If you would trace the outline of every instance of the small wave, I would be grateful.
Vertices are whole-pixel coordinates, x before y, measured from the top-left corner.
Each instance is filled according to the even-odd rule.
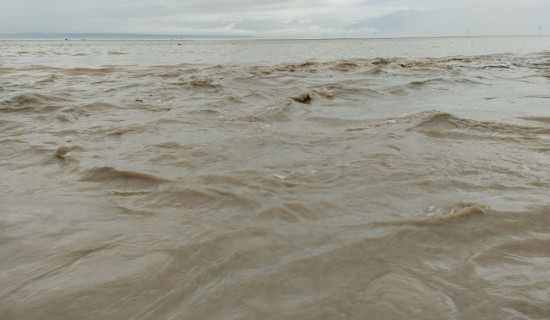
[[[98,126],[90,127],[89,129],[91,133],[109,137],[119,137],[123,135],[134,133],[141,133],[152,128],[142,125],[129,125],[123,126],[119,125],[120,126],[114,126]]]
[[[415,130],[431,136],[438,137],[455,138],[466,139],[470,138],[491,140],[512,141],[529,141],[537,139],[540,135],[548,135],[550,132],[547,128],[523,126],[512,124],[492,122],[487,122],[457,117],[450,113],[435,111],[427,111],[403,116],[399,118],[385,121],[385,123],[398,123],[402,121],[412,124],[407,130]]]
[[[210,209],[214,208],[221,209],[227,209],[250,210],[258,208],[260,204],[254,200],[250,199],[244,195],[238,194],[233,192],[211,188],[193,189],[165,190],[149,195],[149,201],[151,206],[156,207],[192,208],[197,208]]]
[[[54,96],[39,94],[21,94],[15,96],[10,99],[0,102],[0,112],[19,112],[28,111],[46,113],[55,110],[59,109],[60,107],[50,104],[69,101],[66,99]]]
[[[187,113],[194,116],[205,117],[216,117],[220,115],[220,112],[216,110],[208,108],[204,108],[206,109],[194,110],[190,111]]]
[[[57,119],[64,122],[72,122],[78,120],[83,117],[87,117],[91,116],[95,114],[104,113],[113,110],[120,109],[120,107],[116,105],[108,103],[100,102],[94,102],[76,107],[66,107],[61,109],[57,115]]]
[[[378,66],[376,66],[374,67],[362,72],[361,74],[365,76],[372,76],[383,75],[386,71],[382,68]]]
[[[334,91],[333,91],[327,87],[323,87],[323,88],[316,90],[316,92],[329,99],[334,98],[335,94]]]
[[[416,120],[414,124],[410,129],[433,128],[435,127],[440,128],[452,128],[456,127],[451,124],[452,120],[458,119],[450,113],[445,112],[433,111],[424,112],[408,115],[404,115],[399,119],[411,119]]]
[[[177,70],[175,71],[169,71],[161,72],[157,74],[153,74],[151,75],[157,76],[164,79],[171,79],[180,77],[182,74],[198,72],[198,70],[184,71]]]
[[[343,61],[336,63],[331,69],[343,72],[347,72],[352,71],[358,68],[359,66],[359,64],[355,62],[351,61]]]
[[[493,55],[467,56],[469,57],[456,56],[436,58],[424,58],[415,60],[407,61],[399,63],[399,66],[405,68],[414,68],[430,66],[439,65],[448,65],[451,63],[458,63],[467,64],[475,62],[493,62],[497,61],[508,56],[505,54],[496,54]]]
[[[109,110],[115,110],[120,109],[120,106],[115,105],[110,103],[100,102],[91,102],[93,103],[86,104],[78,108],[81,112],[85,114],[100,113],[106,112]]]
[[[451,315],[456,311],[456,307],[452,299],[442,290],[435,290],[424,280],[402,271],[393,271],[382,275],[369,282],[367,289],[360,293],[362,299],[366,304],[364,315],[368,318],[374,313],[378,319],[436,319],[440,316],[428,316],[431,315],[447,315],[449,319],[454,319]]]
[[[49,102],[62,102],[67,100],[62,98],[40,94],[20,94],[22,95],[17,95],[8,100],[3,101],[2,104],[10,104],[19,106],[26,105],[36,105],[43,104]]]
[[[454,86],[461,85],[478,85],[483,83],[464,78],[455,78],[451,79],[439,78],[435,78],[431,79],[415,81],[410,82],[407,86],[407,88],[412,89],[422,89],[426,87],[434,89],[443,90],[448,90]]]
[[[78,75],[99,76],[103,76],[122,71],[122,69],[113,67],[88,68],[82,67],[76,67],[78,68],[74,68],[62,69],[61,71],[66,74],[72,76]]]
[[[164,149],[178,149],[185,150],[192,149],[192,147],[186,145],[182,145],[181,143],[173,141],[167,141],[169,142],[165,142],[154,145],[156,147]]]
[[[112,185],[119,187],[139,188],[148,187],[153,187],[168,182],[168,180],[149,174],[131,171],[122,171],[109,167],[99,167],[90,170],[80,178],[80,181],[94,182]]]
[[[253,122],[266,121],[264,122],[279,121],[284,122],[292,120],[291,114],[292,110],[292,106],[290,100],[286,100],[272,106],[266,108],[262,110],[256,114],[245,117],[246,121]]]
[[[18,70],[18,69],[10,67],[6,67],[0,66],[0,75],[8,74],[13,72],[17,70]]]
[[[462,218],[466,218],[477,215],[487,214],[490,210],[489,206],[466,202],[460,202],[451,208],[437,209],[433,207],[428,208],[426,215],[427,220],[431,222],[442,222],[449,221]]]
[[[519,118],[522,119],[530,121],[543,123],[548,124],[550,123],[550,117],[543,117],[532,116],[528,117],[523,117]]]
[[[325,88],[329,89],[331,93],[338,97],[342,99],[353,101],[362,101],[374,97],[378,97],[382,95],[381,93],[371,88],[361,87],[356,84],[352,83],[347,83],[343,82],[338,84],[332,84],[325,87]]]
[[[80,117],[84,115],[89,115],[87,114],[86,114],[80,109],[69,107],[71,108],[64,108],[60,111],[56,117],[58,121],[65,122],[72,122],[78,120]]]
[[[303,220],[317,220],[323,218],[334,216],[337,212],[338,208],[336,205],[326,202],[314,204],[309,204],[298,202],[290,202],[275,206],[264,209],[257,215],[259,219],[266,220],[281,220],[285,222],[297,222]]]
[[[481,69],[509,69],[513,67],[510,65],[487,65],[479,67]]]
[[[182,81],[173,83],[171,84],[182,86],[189,86],[194,88],[211,89],[220,89],[222,85],[216,84],[215,84],[213,79],[207,78],[202,79],[186,80]]]
[[[371,64],[375,66],[385,66],[395,62],[399,60],[398,59],[382,58],[376,58],[378,59],[371,60],[370,63]]]
[[[304,92],[296,95],[292,96],[292,99],[298,102],[302,103],[309,104],[313,98],[313,96],[312,92]]]
[[[213,84],[213,79],[199,79],[197,80],[192,80],[188,83],[195,87],[214,88],[220,87],[217,85]]]
[[[58,78],[57,76],[52,74],[45,78],[36,82],[38,84],[50,84],[55,82],[59,79]]]
[[[201,176],[201,180],[205,183],[209,185],[217,185],[238,186],[245,186],[249,184],[250,183],[246,179],[242,179],[237,176],[224,175],[216,174],[207,174],[209,175]],[[250,174],[252,173],[247,173]]]
[[[140,210],[137,210],[125,207],[119,206],[114,207],[117,209],[118,209],[121,214],[129,215],[133,216],[150,217],[154,215],[152,212]]]
[[[1,128],[3,132],[7,132],[13,129],[19,128],[23,125],[19,122],[13,121],[11,121],[0,119],[0,128]]]
[[[249,73],[259,76],[266,76],[270,75],[274,73],[282,73],[299,71],[303,71],[308,70],[306,71],[314,72],[315,69],[311,68],[319,65],[319,63],[312,61],[307,61],[307,62],[296,64],[288,64],[271,67],[263,67],[259,66],[253,67],[249,70]]]
[[[451,82],[445,79],[441,78],[436,78],[434,79],[423,80],[417,81],[413,81],[408,84],[407,87],[413,89],[419,89],[428,86],[438,89],[447,89],[449,85]]]
[[[364,227],[373,228],[400,227],[405,226],[417,226],[421,227],[430,226],[437,226],[449,223],[458,223],[465,222],[475,217],[490,215],[492,209],[487,205],[481,204],[474,202],[460,201],[452,205],[441,207],[430,206],[423,212],[418,212],[412,215],[408,214],[391,214],[405,219],[373,222],[349,227],[352,228],[366,228]]]
[[[83,148],[77,145],[73,145],[71,146],[66,146],[60,147],[56,150],[55,155],[56,158],[63,160],[67,159],[66,158],[67,153],[74,151],[79,151],[83,150]]]

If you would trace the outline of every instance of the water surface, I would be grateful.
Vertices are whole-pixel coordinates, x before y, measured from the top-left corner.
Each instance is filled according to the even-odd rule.
[[[542,319],[550,317],[550,53],[550,38],[545,37],[276,41],[120,41],[0,41],[0,319]]]

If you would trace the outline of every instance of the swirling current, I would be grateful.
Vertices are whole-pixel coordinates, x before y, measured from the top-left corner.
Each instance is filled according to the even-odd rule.
[[[550,319],[550,46],[548,37],[486,39],[494,49],[477,45],[461,53],[452,50],[480,39],[275,41],[177,42],[4,41],[0,72],[0,319]],[[401,48],[418,48],[409,57]],[[157,53],[172,50],[164,60]],[[187,54],[174,51],[187,46]]]

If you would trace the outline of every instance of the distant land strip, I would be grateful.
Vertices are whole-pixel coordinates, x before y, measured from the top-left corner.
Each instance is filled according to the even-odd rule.
[[[32,32],[29,33],[0,34],[0,39],[5,40],[205,40],[228,39],[252,39],[253,37],[246,36],[224,35],[175,35],[153,34],[142,34],[120,33],[50,33]]]

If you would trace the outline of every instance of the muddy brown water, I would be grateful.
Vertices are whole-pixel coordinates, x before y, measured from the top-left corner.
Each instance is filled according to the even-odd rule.
[[[186,42],[179,46],[175,42],[4,41],[0,68],[0,319],[546,319],[550,317],[550,46],[548,37],[521,38],[407,39],[382,40]]]

